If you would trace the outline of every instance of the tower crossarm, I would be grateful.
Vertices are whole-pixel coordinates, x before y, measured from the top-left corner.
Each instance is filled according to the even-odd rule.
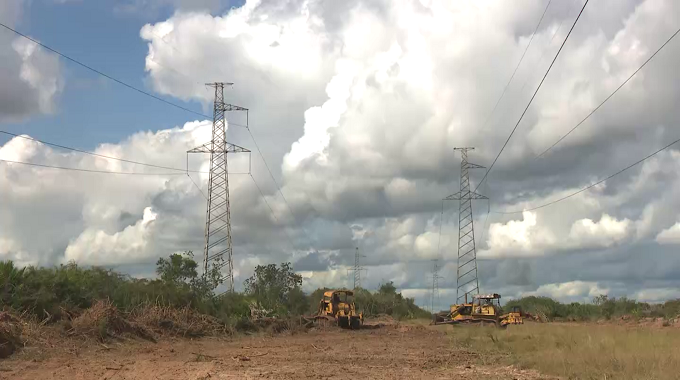
[[[192,149],[187,152],[190,153],[247,153],[251,152],[251,151],[243,147],[233,144],[226,142],[225,145],[225,149],[214,149],[215,144],[211,141]]]
[[[466,199],[477,200],[482,200],[487,199],[489,198],[485,196],[472,191],[466,192],[468,193],[463,193],[460,191],[448,196],[443,200],[462,200]]]

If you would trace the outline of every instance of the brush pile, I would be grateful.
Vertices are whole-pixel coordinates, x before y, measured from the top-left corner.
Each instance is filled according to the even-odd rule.
[[[189,307],[177,308],[151,304],[147,304],[132,311],[129,318],[137,324],[149,328],[157,334],[162,335],[166,334],[181,337],[196,337],[221,335],[234,333],[226,325],[215,318],[211,316],[199,313]]]
[[[22,345],[21,332],[21,325],[19,320],[8,313],[4,312],[0,312],[0,358],[5,358],[11,355]]]
[[[72,328],[71,333],[95,338],[102,342],[110,338],[119,339],[128,336],[135,336],[155,342],[155,338],[143,327],[133,322],[128,321],[109,300],[100,300],[74,319],[71,324]]]

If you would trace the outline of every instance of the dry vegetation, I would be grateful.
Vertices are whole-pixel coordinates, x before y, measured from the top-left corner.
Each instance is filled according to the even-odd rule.
[[[299,334],[299,315],[313,313],[323,288],[307,296],[300,288],[301,278],[293,272],[288,264],[259,266],[254,276],[247,281],[246,293],[228,293],[216,296],[207,282],[196,274],[196,264],[189,255],[174,255],[158,261],[159,280],[140,280],[98,268],[81,268],[74,264],[51,268],[17,268],[10,262],[0,262],[0,359],[13,355],[12,370],[31,380],[47,369],[60,371],[65,379],[73,378],[73,368],[63,368],[62,358],[71,359],[87,355],[107,369],[107,363],[129,354],[127,349],[144,344],[149,353],[149,373],[153,375],[157,360],[174,360],[185,364],[174,352],[189,342],[218,352],[227,341],[234,344],[250,336],[265,336],[280,348],[298,344],[297,353],[267,351],[265,363],[268,373],[278,373],[278,365],[289,366],[280,370],[294,378],[297,371],[306,371],[314,360],[334,358],[341,352],[352,360],[362,359],[366,367],[352,369],[361,377],[375,378],[387,374],[417,374],[421,379],[461,372],[472,375],[471,362],[497,374],[505,374],[507,368],[529,369],[524,378],[546,378],[534,371],[567,379],[675,379],[680,371],[680,299],[652,305],[623,298],[598,297],[591,303],[562,304],[548,298],[530,297],[510,302],[553,323],[512,326],[505,330],[467,326],[429,326],[429,315],[414,304],[412,299],[403,297],[391,283],[383,284],[375,293],[360,289],[356,294],[357,306],[373,319],[374,328],[356,332],[324,331]],[[215,370],[239,375],[246,369],[238,358],[240,366],[220,365]],[[44,363],[32,372],[22,373],[23,363]],[[170,355],[159,359],[153,354],[166,345]],[[239,358],[235,344],[228,355]],[[104,360],[96,352],[103,349],[108,354]],[[187,366],[177,366],[178,374]],[[327,358],[326,351],[336,352]],[[218,338],[196,340],[202,337]]]
[[[635,326],[625,326],[614,324],[598,324],[552,323],[542,324],[531,323],[520,326],[512,326],[505,330],[492,330],[469,326],[446,327],[453,346],[467,349],[480,354],[479,359],[482,364],[511,364],[521,368],[533,368],[544,374],[559,376],[568,379],[677,379],[680,372],[680,331],[677,327]]]
[[[157,365],[168,366],[167,378],[201,378],[183,376],[185,370],[201,367],[201,377],[207,374],[233,376],[300,378],[299,374],[308,374],[307,378],[315,378],[324,372],[323,368],[309,372],[316,360],[354,363],[344,369],[366,378],[439,378],[448,374],[470,379],[483,374],[488,378],[549,379],[676,379],[680,369],[680,328],[673,324],[667,326],[660,320],[653,324],[620,320],[604,323],[531,323],[502,330],[477,326],[429,326],[427,320],[397,321],[386,315],[369,322],[379,328],[353,332],[335,328],[309,331],[300,335],[291,327],[294,322],[286,321],[248,334],[228,332],[213,318],[186,310],[149,305],[124,314],[107,302],[100,302],[75,317],[69,323],[45,324],[39,321],[27,322],[6,313],[0,314],[0,339],[17,346],[28,345],[0,368],[11,378],[30,378],[56,370],[60,379],[71,378],[81,370],[88,379],[87,368],[100,368],[99,377],[109,368],[120,368],[131,379],[152,379]],[[212,335],[223,337],[198,339],[193,338]],[[140,359],[135,352],[143,353]]]

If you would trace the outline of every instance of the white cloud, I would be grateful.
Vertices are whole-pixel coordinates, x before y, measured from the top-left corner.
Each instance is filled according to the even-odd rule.
[[[619,221],[604,213],[598,223],[590,219],[582,219],[575,222],[572,226],[569,235],[570,243],[574,248],[597,247],[608,247],[614,244],[621,242],[629,236],[629,227],[631,223],[627,218]]]
[[[0,44],[12,47],[0,49],[0,121],[8,120],[12,121],[22,119],[30,115],[39,113],[48,114],[55,111],[57,97],[63,88],[64,82],[61,64],[57,55],[46,51],[34,43],[24,38],[12,34],[5,31],[0,36]],[[12,26],[20,19],[23,9],[23,1],[13,1],[0,3],[0,21]]]
[[[5,159],[93,170],[156,173],[173,173],[169,175],[133,176],[57,170],[11,163],[0,163],[0,192],[3,206],[0,210],[0,235],[2,256],[36,264],[49,265],[74,259],[83,264],[106,265],[152,264],[158,258],[179,250],[194,250],[198,256],[201,252],[204,221],[205,199],[184,172],[152,168],[71,152],[56,151],[38,142],[17,137],[0,146],[0,159]],[[211,122],[187,122],[184,127],[152,132],[139,132],[116,144],[101,144],[94,153],[183,169],[185,165],[185,150],[203,143]],[[253,210],[249,215],[234,219],[234,229],[241,232],[248,225],[264,224],[260,229],[262,233],[270,234],[273,227],[268,221],[266,206],[257,198],[247,177],[235,175],[230,180],[230,190],[239,201],[232,204],[234,214],[244,215],[243,210]],[[206,170],[209,157],[205,154],[191,157],[191,170]],[[248,158],[235,155],[230,161],[232,171],[247,170]],[[206,191],[207,174],[192,173],[192,178]],[[253,237],[252,242],[259,241],[260,237]],[[243,245],[237,249],[243,254]],[[262,247],[267,247],[269,243],[263,242]],[[37,239],[35,231],[41,231]]]
[[[545,296],[560,300],[564,302],[569,302],[573,301],[580,302],[590,302],[596,296],[609,293],[609,289],[600,287],[597,282],[579,281],[570,281],[572,282],[546,284],[539,286],[537,290],[523,293],[522,296]]]
[[[335,288],[342,287],[351,288],[352,284],[350,283],[347,268],[337,268],[324,271],[305,271],[300,273],[303,277],[303,291],[311,292],[318,288],[328,287]]]
[[[10,260],[19,266],[24,265],[28,265],[35,264],[32,257],[25,251],[20,247],[18,243],[6,237],[0,236],[0,260]]]
[[[660,232],[656,237],[656,241],[662,244],[680,244],[680,221],[674,225]]]
[[[454,286],[458,226],[453,204],[445,210],[439,239],[441,198],[456,191],[459,159],[451,148],[465,145],[478,146],[469,159],[488,166],[504,143],[510,123],[515,121],[568,30],[577,8],[554,1],[505,97],[488,123],[484,122],[522,53],[546,2],[540,1],[471,3],[438,1],[279,1],[261,0],[216,16],[203,12],[186,12],[184,5],[167,20],[144,26],[139,34],[149,47],[146,62],[149,83],[156,91],[182,99],[201,101],[209,111],[212,94],[202,83],[218,80],[237,82],[225,94],[228,102],[249,107],[251,128],[295,216],[290,213],[257,156],[253,161],[253,173],[278,219],[277,225],[248,177],[230,180],[235,201],[233,215],[238,275],[243,279],[256,264],[306,258],[309,244],[322,252],[307,264],[326,268],[309,275],[309,286],[342,285],[356,245],[365,253],[369,287],[390,279],[406,290],[427,288],[431,260],[440,250],[447,288]],[[664,145],[678,123],[677,44],[672,44],[583,126],[541,160],[533,156],[571,128],[673,32],[680,3],[660,0],[633,0],[612,4],[590,3],[520,127],[480,191],[492,199],[492,208],[529,207],[562,197]],[[515,294],[531,288],[554,294],[590,293],[589,287],[608,289],[601,280],[629,281],[639,263],[627,252],[639,249],[631,244],[655,244],[650,255],[665,253],[651,239],[677,221],[680,161],[675,153],[664,153],[600,186],[549,207],[513,217],[491,215],[488,234],[481,232],[482,205],[474,205],[481,260],[481,286]],[[100,237],[116,251],[97,250],[124,263],[164,255],[175,250],[192,249],[200,253],[205,202],[186,175],[133,178],[62,172],[0,164],[0,190],[11,206],[0,208],[0,230],[12,243],[12,252],[30,252],[35,263],[61,262],[70,242],[87,258],[84,243]],[[206,122],[191,122],[181,128],[136,133],[123,141],[96,147],[100,153],[184,168],[184,151],[210,139]],[[116,162],[54,151],[38,144],[14,139],[0,148],[0,157],[107,170],[153,170]],[[35,89],[35,52],[25,60],[12,48],[13,75],[0,75],[0,88],[9,77],[31,91],[34,108],[53,91]],[[668,254],[644,275],[662,277],[680,261]],[[247,133],[229,130],[229,141],[252,149]],[[555,262],[565,269],[558,281],[543,273]],[[151,206],[157,220],[144,227],[143,210]],[[206,159],[192,156],[194,168],[207,169]],[[586,280],[581,274],[593,266],[599,270]],[[187,4],[173,0],[158,0],[155,4]],[[193,178],[204,187],[206,176],[196,174]],[[27,226],[46,232],[38,239]],[[245,123],[238,114],[229,115],[235,122]],[[281,228],[291,234],[292,249]],[[0,106],[9,104],[0,91]],[[628,293],[640,290],[634,283]]]
[[[487,244],[489,249],[480,252],[479,256],[483,258],[495,257],[540,256],[545,254],[545,249],[556,244],[557,240],[553,233],[541,225],[537,223],[537,213],[527,211],[523,213],[523,220],[511,220],[506,223],[492,223],[489,227]]]
[[[94,228],[89,228],[84,231],[73,241],[69,244],[65,251],[65,260],[88,265],[114,265],[122,263],[147,262],[155,258],[152,252],[147,251],[149,240],[153,234],[152,228],[158,215],[153,212],[151,207],[145,207],[142,219],[135,224],[109,235],[105,231]]]
[[[525,211],[521,220],[510,220],[505,223],[490,223],[486,242],[487,248],[479,251],[479,256],[483,258],[528,257],[544,256],[548,254],[578,249],[588,249],[609,247],[631,239],[632,223],[629,219],[617,220],[604,212],[598,222],[585,218],[574,221],[569,230],[564,223],[553,223],[540,219],[547,214]],[[566,220],[576,214],[562,214],[562,218]]]
[[[663,302],[667,300],[671,300],[678,299],[678,295],[680,294],[680,288],[649,288],[642,290],[638,291],[632,294],[631,298],[635,299],[641,302],[647,302],[654,303]]]

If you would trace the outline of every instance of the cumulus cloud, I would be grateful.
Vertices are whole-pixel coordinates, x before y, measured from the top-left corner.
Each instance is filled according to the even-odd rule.
[[[0,49],[0,121],[19,120],[36,113],[48,114],[54,112],[58,94],[62,91],[64,82],[61,65],[58,56],[41,48],[32,42],[5,31],[0,36],[0,45],[7,47]],[[18,23],[22,13],[23,1],[13,1],[0,3],[0,20],[11,27]]]
[[[245,254],[236,269],[245,274],[249,265],[286,260],[299,263],[311,287],[342,285],[357,245],[366,256],[368,288],[391,279],[403,289],[427,289],[431,259],[441,256],[447,296],[454,297],[458,230],[457,213],[450,203],[440,216],[441,198],[458,190],[459,160],[451,148],[458,146],[477,146],[469,160],[487,166],[494,158],[566,34],[578,10],[572,2],[553,2],[504,98],[487,124],[487,117],[521,55],[544,8],[544,1],[470,3],[438,1],[295,1],[249,0],[241,7],[216,15],[180,7],[169,19],[142,27],[140,37],[149,44],[145,67],[151,87],[160,93],[209,105],[212,96],[201,83],[219,80],[236,82],[226,93],[227,101],[250,108],[249,124],[287,200],[284,204],[261,161],[254,157],[253,171],[277,217],[278,225],[252,188],[234,204],[235,238]],[[533,158],[591,110],[675,31],[680,4],[669,0],[626,0],[613,5],[590,3],[518,130],[479,192],[491,197],[491,210],[530,208],[565,196],[665,145],[677,133],[680,71],[675,70],[680,45],[673,43],[577,131],[543,158]],[[641,288],[672,288],[680,285],[680,279],[671,272],[680,262],[653,238],[677,221],[680,155],[673,149],[597,187],[549,207],[513,216],[491,214],[485,231],[484,205],[474,204],[481,288],[516,295],[538,292],[566,298],[590,297],[590,293],[610,289],[630,295]],[[161,252],[173,247],[201,247],[201,197],[186,177],[145,178],[131,189],[107,177],[106,185],[121,192],[120,196],[97,196],[78,190],[58,205],[48,205],[46,221],[70,220],[54,245],[34,241],[18,227],[1,229],[17,250],[30,251],[35,260],[61,259],[69,244],[87,231],[100,231],[108,240],[137,229],[147,206],[158,216],[144,231],[151,234],[145,249]],[[206,130],[188,125],[182,128],[136,134],[124,142],[99,146],[98,151],[166,163],[169,152],[181,152],[208,139],[191,135]],[[11,199],[21,205],[37,204],[77,186],[66,175],[56,188],[36,188],[12,166],[0,167],[11,186]],[[3,148],[2,154],[94,167],[129,168],[123,164],[59,155],[43,147],[19,147],[14,139]],[[3,226],[28,225],[31,218],[3,210]],[[230,127],[228,138],[238,145],[253,147],[248,135]],[[659,261],[641,262],[636,253],[643,250]],[[296,247],[290,247],[280,228],[285,227]],[[235,180],[235,192],[248,185]],[[308,253],[310,245],[321,253]]]
[[[677,288],[651,288],[635,292],[631,298],[644,302],[656,303],[677,298],[678,290]]]
[[[536,213],[528,212],[523,212],[523,220],[512,220],[505,223],[492,223],[489,228],[488,237],[488,250],[480,252],[480,257],[514,256],[543,255],[545,251],[541,250],[556,244],[557,240],[553,233],[541,225],[537,224],[537,217]]]
[[[158,214],[153,212],[151,207],[146,207],[142,217],[135,225],[125,227],[122,231],[108,234],[104,231],[89,227],[78,236],[74,241],[70,242],[65,251],[65,259],[88,265],[113,265],[138,261],[143,262],[154,258],[153,256],[147,257],[148,253],[157,253],[146,251],[152,233],[151,229]]]
[[[592,301],[593,298],[599,295],[605,295],[609,293],[609,289],[600,287],[597,282],[571,281],[570,282],[545,284],[538,287],[535,291],[523,293],[523,296],[545,296],[565,301],[588,302]]]
[[[0,147],[0,159],[38,163],[89,170],[148,173],[153,175],[135,175],[91,173],[28,166],[15,163],[0,163],[0,244],[0,254],[3,259],[12,259],[24,264],[51,265],[74,260],[85,265],[122,266],[153,264],[157,258],[176,251],[193,250],[200,260],[205,219],[205,200],[201,192],[206,193],[208,155],[191,156],[191,169],[202,173],[191,173],[191,180],[182,170],[185,166],[185,151],[205,141],[206,134],[210,135],[210,121],[187,122],[184,126],[155,132],[139,132],[118,143],[102,144],[95,149],[95,153],[108,156],[121,157],[180,169],[179,171],[142,167],[138,165],[71,152],[58,151],[32,140],[16,137]],[[245,274],[252,272],[252,262],[246,260],[256,254],[261,259],[280,261],[287,259],[278,243],[283,237],[280,227],[273,224],[267,207],[257,195],[250,177],[235,174],[230,177],[230,192],[239,201],[232,204],[235,252],[238,272]],[[230,171],[247,172],[248,156],[233,155],[230,160]],[[199,183],[200,191],[191,181]]]
[[[631,239],[632,223],[629,219],[618,220],[605,213],[596,222],[588,218],[580,219],[573,222],[569,230],[564,223],[558,224],[552,224],[552,229],[547,226],[551,224],[539,222],[539,216],[536,212],[524,211],[522,220],[510,220],[505,223],[491,223],[488,233],[487,248],[480,252],[480,257],[484,258],[505,257],[519,257],[542,256],[548,253],[562,252],[579,249],[598,248],[604,248],[621,243],[627,239]]]
[[[604,213],[598,223],[590,219],[582,219],[575,222],[572,226],[569,235],[573,247],[578,248],[582,248],[591,246],[598,247],[607,247],[626,239],[629,235],[628,227],[631,223],[627,218],[619,221]]]
[[[662,231],[657,235],[656,240],[658,242],[661,244],[680,244],[680,222]]]

